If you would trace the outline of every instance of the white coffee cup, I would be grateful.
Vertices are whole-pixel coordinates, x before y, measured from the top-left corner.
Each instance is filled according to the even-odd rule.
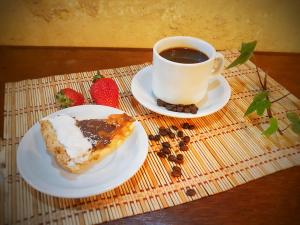
[[[153,46],[153,59],[152,82],[152,89],[155,96],[160,99],[168,103],[175,104],[195,104],[203,99],[207,93],[209,80],[214,75],[222,73],[224,66],[224,56],[220,53],[216,52],[215,48],[210,44],[200,39],[186,36],[175,36],[173,37],[168,37],[160,40]],[[208,60],[198,63],[187,64],[174,62],[162,57],[160,54],[164,50],[172,48],[177,48],[180,47],[194,49],[206,54],[208,56]]]

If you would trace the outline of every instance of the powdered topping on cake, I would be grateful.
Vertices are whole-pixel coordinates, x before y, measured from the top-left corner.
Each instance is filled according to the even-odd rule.
[[[71,159],[79,158],[85,155],[87,155],[87,152],[93,147],[89,140],[83,134],[78,126],[76,126],[76,120],[70,116],[66,115],[58,115],[51,118],[47,118],[47,119],[52,125],[56,133],[58,141],[65,147],[67,153]]]

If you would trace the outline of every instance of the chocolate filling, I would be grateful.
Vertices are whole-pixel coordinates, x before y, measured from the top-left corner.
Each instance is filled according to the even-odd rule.
[[[88,119],[90,120],[85,120],[77,121],[76,124],[80,129],[83,134],[83,136],[87,138],[89,140],[93,147],[103,147],[111,142],[111,136],[114,131],[117,127],[113,124],[109,124],[103,120],[95,119]]]

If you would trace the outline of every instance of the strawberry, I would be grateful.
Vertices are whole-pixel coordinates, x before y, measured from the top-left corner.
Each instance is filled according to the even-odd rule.
[[[96,104],[109,106],[117,108],[118,104],[118,87],[114,80],[110,78],[105,78],[101,75],[99,73],[93,77],[93,83],[90,88],[90,93],[93,100]]]
[[[57,101],[62,108],[66,108],[71,106],[82,105],[84,102],[84,98],[82,94],[70,88],[65,88],[61,90],[55,96]]]

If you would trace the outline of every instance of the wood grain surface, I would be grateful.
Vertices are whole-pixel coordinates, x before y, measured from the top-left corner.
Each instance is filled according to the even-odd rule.
[[[223,193],[204,198],[196,201],[170,208],[114,221],[106,224],[299,224],[300,218],[300,167],[295,167],[262,178],[248,183]],[[116,49],[94,48],[69,48],[23,47],[0,47],[0,62],[1,102],[0,100],[1,113],[3,113],[4,96],[4,82],[13,81],[59,74],[125,66],[135,64],[151,61],[152,57],[151,49]],[[272,53],[257,52],[252,60],[266,72],[299,98],[300,96],[300,90],[299,86],[300,82],[300,54]],[[1,116],[1,128],[3,120],[3,114]]]

